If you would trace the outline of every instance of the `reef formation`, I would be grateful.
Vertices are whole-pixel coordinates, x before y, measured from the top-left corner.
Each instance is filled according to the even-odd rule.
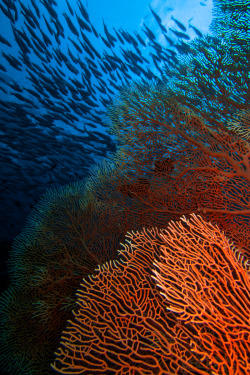
[[[161,77],[152,82],[141,80],[126,83],[107,105],[110,134],[115,139],[116,151],[94,169],[83,181],[48,190],[32,212],[24,229],[14,241],[9,262],[11,285],[1,296],[0,331],[1,361],[5,370],[20,374],[152,374],[191,374],[248,375],[250,367],[250,205],[249,78],[249,1],[215,0],[214,5],[214,17],[211,27],[213,35],[200,36],[189,43],[181,41],[175,63],[163,64]],[[76,35],[78,31],[65,15],[70,30]],[[154,16],[163,32],[165,27],[154,11]],[[115,42],[107,31],[107,43]],[[146,28],[148,37],[154,39],[150,29]],[[45,2],[52,15],[54,10]]]

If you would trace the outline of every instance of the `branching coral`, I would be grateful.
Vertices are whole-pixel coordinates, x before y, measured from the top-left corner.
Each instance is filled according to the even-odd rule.
[[[227,126],[228,126],[229,129],[237,134],[238,134],[243,138],[249,141],[250,141],[250,110],[241,110],[233,117],[231,121],[229,121]]]
[[[121,197],[120,201],[124,208],[136,212],[142,227],[154,225],[166,226],[168,221],[172,219],[178,219],[182,214],[197,213],[203,214],[204,218],[219,224],[221,229],[227,232],[238,246],[249,252],[250,240],[250,232],[247,224],[250,217],[250,143],[238,134],[233,134],[227,129],[219,129],[205,117],[198,115],[191,109],[182,105],[166,92],[160,91],[157,87],[139,92],[141,100],[134,104],[132,100],[128,113],[128,109],[123,110],[123,100],[133,97],[136,87],[121,94],[121,99],[112,110],[114,114],[114,130],[119,138],[124,143],[116,157],[125,170],[131,172],[127,179],[123,178],[124,184],[118,181],[119,177],[114,174],[110,177],[113,181],[113,189],[117,185],[133,186],[136,181],[134,175],[143,179],[147,178],[148,184],[147,191],[142,194],[135,192],[127,194],[127,199]],[[105,190],[107,200],[117,199],[117,193]],[[140,107],[147,103],[143,110]],[[170,168],[164,172],[164,168]]]
[[[181,222],[171,223],[168,230],[154,229],[128,233],[119,261],[104,264],[93,276],[84,279],[78,292],[78,307],[63,334],[53,367],[57,372],[65,374],[179,374],[195,374],[246,375],[249,369],[250,337],[249,311],[250,303],[250,275],[237,260],[234,248],[218,228],[193,215],[190,221],[183,217]],[[154,273],[158,286],[152,282],[151,269],[154,257],[157,269]],[[158,285],[162,290],[162,296],[159,292]]]
[[[219,38],[208,36],[196,40],[189,45],[177,45],[186,49],[185,55],[173,64],[164,67],[164,76],[156,84],[134,83],[124,89],[109,110],[113,133],[117,136],[119,146],[116,154],[98,168],[86,182],[72,185],[48,193],[31,216],[25,229],[15,241],[10,260],[12,287],[4,293],[0,302],[1,331],[0,340],[2,352],[0,356],[7,368],[22,374],[48,374],[54,370],[48,367],[53,352],[58,345],[60,334],[75,305],[75,293],[81,279],[85,277],[78,294],[78,307],[63,336],[53,368],[62,373],[102,374],[207,374],[244,375],[249,369],[249,275],[245,269],[249,266],[250,244],[250,146],[247,127],[249,118],[249,51],[246,19],[250,14],[244,10],[248,1],[233,1],[216,0],[218,17],[212,27],[217,28]],[[193,213],[202,215],[203,219],[195,217],[170,226],[168,231],[155,229],[167,227],[169,222]],[[128,230],[127,242],[118,262],[113,261],[117,256],[117,246]],[[155,276],[163,291],[163,296],[151,277],[151,269],[154,256],[158,267]],[[227,25],[222,18],[224,13],[233,33],[224,36]],[[235,252],[223,233],[222,229],[238,248]],[[98,264],[99,270],[88,278]],[[237,16],[237,3],[241,14]],[[239,119],[244,126],[239,129]]]
[[[151,277],[151,268],[153,260],[160,248],[162,241],[158,229],[153,229],[140,232],[127,233],[125,247],[120,253],[119,261],[108,263],[99,268],[93,276],[84,279],[78,292],[78,307],[74,312],[74,319],[68,322],[67,330],[63,332],[60,346],[57,352],[53,368],[60,373],[69,374],[149,374],[195,374],[192,362],[196,360],[196,353],[189,353],[188,346],[184,339],[185,333],[181,325],[177,325],[177,321],[173,313],[167,311],[167,306],[162,298]],[[208,374],[208,368],[204,363],[196,374]],[[181,348],[177,343],[182,341]],[[179,354],[182,348],[182,355]]]
[[[178,320],[185,324],[187,335],[195,333],[195,340],[190,340],[191,350],[202,356],[202,361],[209,364],[212,374],[229,375],[248,374],[250,369],[250,273],[237,261],[234,247],[221,231],[216,227],[196,216],[192,215],[191,219],[182,218],[182,222],[170,224],[168,230],[161,234],[164,244],[161,248],[160,260],[155,262],[156,267],[155,278],[168,304],[168,310],[178,313]]]
[[[91,192],[87,193],[83,181],[58,189],[49,190],[39,203],[29,218],[25,229],[15,240],[11,255],[10,270],[12,287],[3,294],[0,303],[1,330],[0,341],[1,350],[0,357],[6,369],[23,374],[38,374],[48,374],[52,372],[49,366],[54,351],[58,345],[61,332],[75,305],[75,293],[83,277],[93,272],[96,266],[117,257],[117,247],[129,227],[125,217],[113,208],[95,203],[91,198]]]

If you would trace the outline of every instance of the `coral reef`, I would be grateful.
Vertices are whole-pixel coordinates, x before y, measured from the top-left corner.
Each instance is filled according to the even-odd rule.
[[[30,217],[23,232],[16,238],[9,261],[11,286],[0,298],[0,329],[1,359],[6,369],[21,374],[51,374],[55,372],[81,374],[201,374],[243,375],[249,372],[249,320],[250,294],[249,275],[250,253],[250,146],[247,127],[249,118],[249,45],[245,30],[248,14],[245,9],[246,1],[217,1],[215,3],[214,36],[204,36],[188,44],[183,42],[176,64],[164,65],[162,79],[150,84],[144,81],[130,83],[122,90],[108,110],[112,132],[117,138],[117,152],[96,168],[87,180],[46,193]],[[126,242],[123,250],[117,251],[126,234]],[[54,352],[58,346],[55,362],[50,368]],[[227,24],[232,32],[226,36]]]
[[[83,277],[92,273],[97,266],[117,257],[117,250],[119,243],[124,237],[126,232],[130,227],[124,217],[113,208],[95,203],[91,196],[91,191],[87,192],[83,181],[60,188],[49,190],[41,200],[29,217],[24,230],[15,240],[12,249],[9,263],[11,287],[2,294],[0,302],[0,332],[1,358],[6,370],[15,371],[19,374],[48,374],[52,372],[49,365],[53,358],[53,353],[58,345],[61,333],[75,306],[75,294]]]
[[[63,374],[165,374],[209,374],[234,375],[247,374],[249,369],[250,337],[249,315],[250,287],[250,275],[236,257],[234,247],[220,230],[199,217],[192,215],[190,221],[183,216],[180,222],[172,222],[166,230],[154,229],[128,233],[118,261],[114,261],[101,266],[95,274],[83,280],[78,291],[77,307],[62,336],[61,342],[52,368]],[[154,260],[155,270],[153,279],[151,269]],[[155,278],[157,285],[152,282]]]

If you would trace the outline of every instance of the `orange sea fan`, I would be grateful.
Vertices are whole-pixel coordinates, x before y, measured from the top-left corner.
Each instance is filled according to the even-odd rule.
[[[205,375],[209,374],[209,368],[206,363],[201,363],[197,354],[190,351],[189,340],[194,338],[191,332],[187,340],[184,324],[178,322],[174,313],[167,311],[167,305],[151,277],[151,269],[153,261],[163,243],[157,228],[127,234],[125,248],[120,253],[121,257],[119,261],[107,263],[99,268],[96,274],[91,277],[84,279],[78,292],[78,307],[72,320],[68,322],[67,329],[63,332],[60,346],[56,353],[55,363],[51,366],[61,374],[88,374],[125,375],[154,374]]]
[[[219,229],[198,216],[192,215],[190,221],[184,217],[178,222],[170,224],[168,230],[153,228],[127,234],[124,248],[120,253],[119,261],[107,263],[99,268],[93,276],[84,279],[78,292],[78,307],[62,336],[61,342],[52,368],[63,374],[105,374],[134,375],[138,374],[215,375],[243,375],[248,373],[250,360],[250,280],[249,273],[238,260],[238,255],[233,246]],[[157,269],[154,273],[158,286],[152,280],[151,269],[154,258]],[[163,290],[160,295],[158,285]]]
[[[202,361],[209,363],[212,374],[229,375],[249,374],[250,368],[250,274],[238,260],[239,256],[233,246],[221,231],[215,226],[206,222],[200,217],[193,214],[190,220],[182,217],[181,222],[171,223],[166,231],[160,234],[164,243],[161,247],[161,255],[160,260],[155,262],[154,278],[161,290],[168,304],[168,310],[178,314],[178,320],[185,324],[187,334],[195,332],[195,340],[190,340],[191,350],[202,355]]]

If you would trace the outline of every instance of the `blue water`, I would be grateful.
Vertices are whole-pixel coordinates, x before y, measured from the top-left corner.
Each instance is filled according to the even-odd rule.
[[[81,30],[99,55],[88,49],[84,51],[81,43],[86,43],[81,34],[76,14],[84,20],[77,1],[69,1],[73,17],[65,1],[52,1],[49,10],[40,2],[6,0],[2,2],[0,33],[12,46],[1,43],[0,68],[1,154],[1,173],[0,214],[1,222],[0,237],[2,241],[11,240],[23,227],[27,215],[42,194],[49,188],[63,185],[86,177],[97,162],[116,150],[116,146],[112,137],[103,139],[97,134],[91,137],[94,130],[106,134],[108,121],[104,113],[106,107],[122,86],[127,84],[133,79],[155,80],[161,78],[162,70],[166,61],[157,61],[157,50],[151,46],[152,42],[144,31],[143,23],[155,33],[155,41],[165,48],[171,48],[176,54],[176,49],[170,46],[148,5],[160,15],[164,27],[182,31],[171,17],[178,19],[185,24],[191,40],[197,36],[190,24],[196,26],[202,33],[206,33],[211,22],[212,8],[211,0],[204,3],[197,1],[173,1],[168,3],[157,1],[129,1],[123,4],[113,1],[102,2],[95,0],[82,2],[97,33],[97,38],[92,30]],[[137,47],[123,37],[123,44],[117,36],[113,28],[117,31],[121,28],[134,38],[139,43]],[[101,36],[106,39],[103,20],[107,26],[107,31],[117,39],[112,47],[107,47]],[[107,54],[119,57],[125,65],[121,70],[120,62],[107,70],[111,62]],[[66,12],[79,34],[79,37],[72,32],[64,16]],[[78,90],[86,91],[86,86],[89,91],[87,99],[91,101],[86,104]],[[146,60],[136,61],[134,56],[138,54],[137,48]],[[174,34],[167,32],[176,44],[181,41]],[[8,56],[13,57],[17,66],[13,67],[8,60]],[[137,31],[146,45],[142,45],[134,33]],[[82,79],[83,65],[85,63],[87,75]],[[136,54],[129,59],[124,53]],[[82,53],[74,46],[73,42],[77,43]],[[64,55],[68,58],[67,64],[62,60]],[[63,53],[61,60],[57,57],[59,53]],[[99,77],[95,74],[94,69],[100,73]],[[58,19],[59,30],[55,28]],[[137,70],[137,66],[145,71]],[[153,60],[151,53],[156,55]],[[76,60],[80,59],[82,66]]]

